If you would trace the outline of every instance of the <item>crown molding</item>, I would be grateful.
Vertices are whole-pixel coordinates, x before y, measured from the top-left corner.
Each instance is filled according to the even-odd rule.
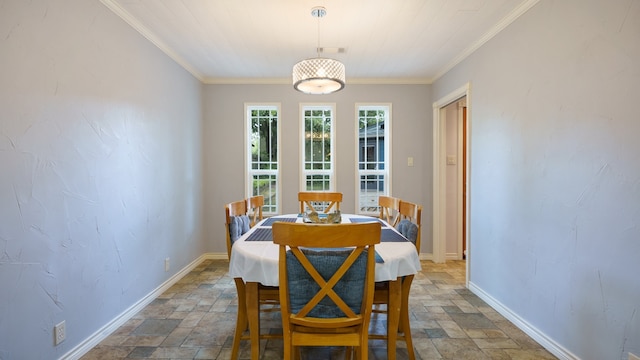
[[[351,79],[347,78],[347,84],[368,85],[427,85],[432,84],[433,80],[428,78],[353,78]]]
[[[202,80],[203,83],[209,85],[292,85],[292,81],[291,78],[221,78],[209,77]],[[427,85],[432,84],[432,80],[427,78],[347,78],[346,85]]]
[[[213,85],[275,85],[292,84],[292,78],[226,78],[206,77],[203,81],[204,84]]]
[[[152,43],[182,67],[203,83],[204,76],[199,72],[188,62],[181,57],[166,44],[162,41],[152,32],[148,28],[143,25],[127,11],[114,1],[112,0],[100,0],[103,5],[104,5],[137,31],[144,37]]]

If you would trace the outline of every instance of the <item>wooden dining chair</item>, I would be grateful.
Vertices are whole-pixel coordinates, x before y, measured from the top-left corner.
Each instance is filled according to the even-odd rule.
[[[399,206],[398,222],[396,228],[399,232],[416,246],[416,250],[419,255],[420,245],[421,219],[422,207],[417,204],[401,200]],[[414,275],[410,275],[402,277],[399,324],[397,340],[405,340],[409,359],[415,360],[415,352],[413,347],[411,333],[409,317],[409,294]],[[373,303],[375,307],[372,311],[375,313],[386,313],[389,307],[390,289],[388,282],[378,282],[375,287]],[[375,339],[388,339],[387,335],[379,334],[370,334],[370,338]],[[381,305],[386,308],[381,309]]]
[[[277,222],[272,225],[274,243],[279,244],[279,279],[284,348],[284,359],[299,358],[299,346],[344,346],[355,350],[356,359],[367,359],[368,351],[368,329],[372,306],[375,275],[375,245],[380,242],[381,227],[379,223],[307,224]]]
[[[233,242],[249,230],[250,224],[250,220],[247,214],[247,207],[245,199],[229,203],[225,205],[225,210],[226,220],[225,224],[226,234],[226,241],[228,253],[228,257],[230,260],[232,246]]]
[[[300,213],[306,212],[307,208],[320,213],[328,213],[331,211],[339,211],[343,196],[341,192],[328,192],[321,191],[317,192],[298,192],[298,200],[300,204]]]
[[[234,241],[235,241],[250,229],[250,220],[247,214],[247,205],[248,201],[246,200],[235,201],[225,205],[225,212],[226,220],[225,224],[227,241],[228,257],[230,259]],[[246,287],[242,278],[234,278],[235,283],[238,296],[238,308],[236,320],[236,327],[233,340],[231,359],[234,360],[238,358],[239,354],[240,340],[250,340],[250,334],[248,334],[249,325],[247,315]],[[258,285],[258,313],[275,311],[279,310],[279,291],[277,287]],[[263,339],[278,338],[282,337],[278,334],[260,334],[259,338]]]
[[[417,237],[414,243],[419,254],[421,243],[421,222],[422,206],[411,202],[401,200],[400,204],[399,213],[399,220],[398,225],[403,220],[407,220],[417,225],[418,229]]]
[[[392,226],[395,227],[399,220],[399,216],[400,198],[392,197],[390,196],[380,195],[378,199],[378,204],[380,209],[380,213],[379,218],[384,220]]]
[[[257,223],[263,219],[263,215],[264,197],[263,195],[256,195],[246,199],[247,206],[247,210],[250,220],[250,227],[252,227]]]

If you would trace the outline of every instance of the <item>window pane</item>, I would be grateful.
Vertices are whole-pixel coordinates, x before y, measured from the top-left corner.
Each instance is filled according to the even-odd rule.
[[[385,175],[362,175],[360,178],[360,191],[359,206],[360,212],[379,212],[378,201],[378,196],[385,194]]]
[[[330,175],[306,175],[306,183],[307,185],[305,191],[330,191]]]
[[[379,213],[378,200],[379,195],[388,194],[388,167],[385,162],[390,158],[388,146],[389,141],[387,128],[385,129],[389,114],[389,106],[361,106],[358,110],[358,135],[359,139],[358,158],[359,189],[358,208],[361,213]]]
[[[247,121],[248,141],[249,145],[248,154],[248,192],[251,196],[256,195],[263,195],[265,199],[264,213],[273,214],[278,212],[277,197],[279,169],[278,160],[278,128],[279,112],[277,107],[273,106],[248,106],[247,111],[248,118]]]
[[[276,213],[277,209],[276,205],[277,205],[276,195],[277,191],[277,175],[254,175],[252,178],[252,196],[259,195],[263,195],[264,199],[264,203],[263,212],[270,213]]]
[[[328,106],[311,106],[303,108],[303,144],[304,148],[301,152],[303,158],[302,165],[304,181],[303,189],[311,191],[327,191],[332,190],[333,184],[333,168],[332,135],[333,108]]]

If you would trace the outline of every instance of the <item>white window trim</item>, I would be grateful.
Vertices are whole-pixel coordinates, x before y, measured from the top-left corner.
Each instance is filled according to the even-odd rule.
[[[304,149],[305,143],[304,112],[305,110],[330,109],[332,113],[331,124],[331,150],[331,170],[322,170],[314,171],[320,174],[327,173],[330,175],[330,189],[327,191],[336,191],[336,181],[337,177],[336,164],[336,130],[335,125],[337,121],[336,118],[336,103],[299,103],[299,155],[300,163],[299,186],[300,191],[306,191],[306,181],[305,160],[305,154]]]
[[[277,180],[276,208],[275,212],[265,212],[264,215],[276,215],[281,213],[282,197],[282,183],[281,138],[281,128],[282,118],[281,103],[272,103],[267,102],[263,103],[244,103],[244,150],[245,165],[244,168],[245,190],[245,198],[252,196],[252,185],[250,173],[259,173],[259,171],[253,172],[249,170],[251,166],[251,142],[249,128],[251,119],[250,112],[252,109],[259,108],[274,108],[278,111],[277,134],[278,134],[277,155],[278,168],[276,172]]]
[[[384,158],[386,173],[384,192],[387,196],[392,196],[392,164],[391,160],[392,156],[392,113],[392,103],[355,103],[354,116],[355,121],[359,121],[359,110],[378,109],[381,107],[387,107],[387,118],[385,122],[385,151]],[[360,181],[359,158],[359,129],[358,124],[356,124],[354,133],[355,139],[355,179],[355,205],[356,213],[370,215],[379,215],[379,213],[367,212],[360,212]]]

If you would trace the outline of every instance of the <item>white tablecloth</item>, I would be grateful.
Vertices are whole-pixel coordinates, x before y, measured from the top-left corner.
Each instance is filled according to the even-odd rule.
[[[234,278],[242,278],[245,282],[258,282],[268,286],[279,286],[278,267],[279,247],[271,241],[246,241],[255,230],[271,227],[262,225],[267,221],[272,222],[273,220],[265,219],[252,228],[233,244],[229,269],[230,276]],[[376,264],[375,281],[386,281],[395,280],[401,276],[416,274],[421,268],[419,258],[414,245],[410,241],[398,242],[383,242],[375,245],[376,251],[384,262]],[[351,222],[350,218],[367,218],[367,216],[342,214],[342,223]],[[302,218],[295,214],[277,216],[273,218],[296,218],[296,222],[302,222]],[[369,217],[373,221],[380,221],[384,223],[382,229],[395,230],[380,219]]]

